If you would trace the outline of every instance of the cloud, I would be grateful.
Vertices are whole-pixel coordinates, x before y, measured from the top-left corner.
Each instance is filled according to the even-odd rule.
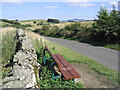
[[[117,6],[118,5],[117,2],[113,1],[110,2],[106,4],[101,4],[102,7],[106,6],[110,6],[114,5]]]
[[[72,3],[72,6],[83,7],[95,6],[94,5],[96,4],[85,2],[76,2]]]
[[[88,0],[64,0],[67,2],[88,2]]]
[[[53,9],[58,8],[57,6],[46,6],[45,8]]]
[[[109,5],[107,4],[100,4],[102,5],[99,5],[103,7]]]
[[[110,4],[108,5],[113,5],[117,6],[117,2],[113,1],[112,1],[108,3]]]
[[[90,0],[64,0],[67,2],[71,2],[71,5],[74,6],[81,7],[85,7],[94,6],[95,4],[88,2]]]
[[[17,4],[22,4],[23,3],[22,0],[1,0],[1,2],[4,2]]]

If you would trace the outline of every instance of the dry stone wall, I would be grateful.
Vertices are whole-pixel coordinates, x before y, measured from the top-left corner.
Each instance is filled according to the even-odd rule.
[[[11,68],[7,68],[8,71],[8,69],[12,71],[8,73],[7,78],[6,76],[3,80],[3,88],[35,88],[36,86],[36,80],[37,76],[39,79],[39,73],[36,74],[35,71],[35,69],[33,68],[37,67],[37,72],[39,72],[39,68],[42,66],[38,63],[37,62],[37,57],[34,47],[33,49],[33,44],[30,38],[27,37],[25,33],[22,29],[18,29],[17,32],[17,40],[18,38],[16,54],[14,56],[13,62],[13,66]]]

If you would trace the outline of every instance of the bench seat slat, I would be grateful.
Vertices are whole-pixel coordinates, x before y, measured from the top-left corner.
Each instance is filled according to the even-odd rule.
[[[56,56],[57,55],[53,55],[52,54],[53,58],[57,64],[59,69],[62,73],[65,79],[66,80],[73,79],[73,76],[68,72],[70,71],[66,70],[66,68],[64,66],[59,60]]]
[[[60,54],[56,54],[56,58],[57,56],[59,58],[61,62],[71,74],[74,78],[79,78],[80,76],[80,74],[76,72],[74,68],[63,58]]]

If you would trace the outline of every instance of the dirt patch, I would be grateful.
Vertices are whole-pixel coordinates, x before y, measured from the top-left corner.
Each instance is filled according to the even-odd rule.
[[[81,81],[85,86],[85,88],[114,88],[116,87],[112,84],[114,83],[108,80],[107,79],[105,76],[100,75],[91,69],[87,67],[87,65],[79,63],[71,63],[71,64],[74,68],[81,76],[79,79],[76,79],[76,82]]]

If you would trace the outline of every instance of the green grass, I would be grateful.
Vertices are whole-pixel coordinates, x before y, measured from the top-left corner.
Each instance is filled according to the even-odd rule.
[[[58,80],[51,80],[52,76],[52,72],[49,70],[48,66],[43,66],[41,70],[40,76],[43,78],[41,80],[37,80],[38,83],[40,88],[83,88],[84,87],[82,83],[78,82],[80,83],[75,83],[71,80],[67,81],[61,81],[57,79]]]
[[[118,77],[118,72],[115,71],[102,65],[97,62],[86,57],[80,54],[79,53],[67,48],[60,45],[56,44],[52,42],[48,42],[47,45],[50,49],[53,54],[61,54],[67,61],[71,63],[71,62],[75,62],[85,64],[89,67],[87,68],[90,68],[96,72],[100,75],[105,75],[103,76],[107,77],[107,79],[115,83],[115,85],[119,83],[117,82],[120,82],[120,79]]]
[[[6,33],[8,34],[2,35],[2,64],[9,62],[10,62],[11,59],[12,61],[13,56],[15,53],[16,44],[17,38],[16,40],[16,35],[15,31],[11,32],[13,31],[9,32]]]
[[[43,44],[42,46],[43,43],[41,38],[40,42],[38,39],[34,39],[36,40],[33,40],[33,44],[36,51],[37,57],[38,62],[41,64],[43,63],[43,59],[42,61],[43,57],[42,59],[43,53]]]
[[[2,69],[2,65],[6,64],[10,63],[11,59],[12,60],[15,53],[16,44],[17,38],[16,40],[16,35],[15,31],[10,31],[5,34],[3,35],[2,33],[2,43],[1,50],[2,54],[0,58],[1,60],[1,62],[2,64],[0,68],[0,77],[4,78],[4,74],[6,73],[6,68],[3,68]]]
[[[120,44],[108,44],[104,46],[104,47],[116,50],[120,51]]]

